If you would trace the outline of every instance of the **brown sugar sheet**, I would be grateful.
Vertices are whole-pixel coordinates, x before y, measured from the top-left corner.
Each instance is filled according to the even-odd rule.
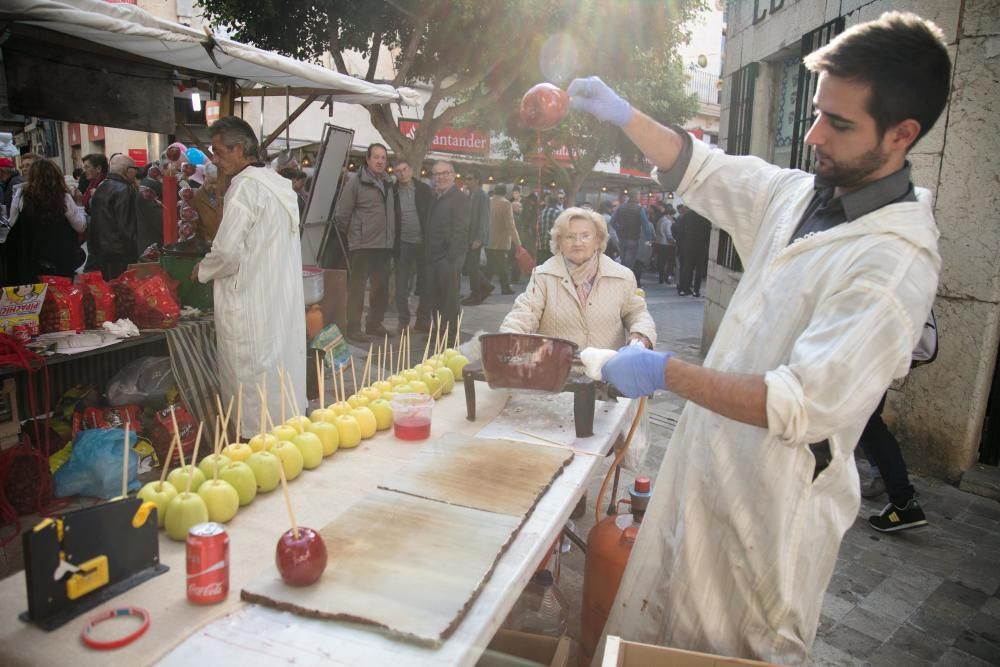
[[[321,530],[329,552],[328,566],[320,580],[312,586],[298,588],[286,586],[272,565],[242,590],[242,599],[306,616],[362,622],[385,628],[389,633],[424,644],[437,645],[452,633],[492,572],[497,561],[513,538],[521,521],[519,517],[454,505],[378,488]]]
[[[568,449],[508,440],[485,439],[455,434],[446,434],[422,450],[417,459],[384,480],[378,487],[455,505],[516,516],[523,521],[563,468],[572,461],[574,454]]]

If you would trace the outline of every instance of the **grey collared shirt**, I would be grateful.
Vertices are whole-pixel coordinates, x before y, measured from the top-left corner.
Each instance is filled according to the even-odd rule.
[[[825,231],[845,222],[850,222],[892,203],[917,201],[910,179],[911,166],[907,161],[902,168],[884,177],[840,197],[835,197],[835,187],[823,181],[819,175],[815,179],[815,192],[789,242],[813,233]]]

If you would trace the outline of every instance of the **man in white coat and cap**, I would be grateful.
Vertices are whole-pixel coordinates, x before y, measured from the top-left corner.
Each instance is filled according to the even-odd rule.
[[[574,107],[619,126],[659,169],[662,190],[678,192],[687,204],[729,233],[746,269],[702,367],[641,347],[622,348],[603,368],[603,377],[628,396],[643,396],[665,388],[688,400],[660,468],[654,491],[605,631],[631,640],[787,664],[806,662],[842,538],[855,519],[861,499],[853,452],[867,420],[892,380],[905,375],[935,295],[941,261],[937,248],[938,233],[927,192],[912,187],[907,152],[931,128],[945,106],[949,91],[950,61],[940,29],[914,15],[893,13],[854,27],[806,58],[806,66],[819,75],[814,101],[816,118],[804,141],[815,149],[815,174],[780,168],[752,156],[729,156],[639,113],[596,78],[574,80],[568,90]],[[921,511],[914,499],[904,507],[887,507],[885,514]]]
[[[241,433],[251,434],[259,430],[260,401],[254,385],[266,381],[269,411],[276,421],[281,411],[279,373],[284,369],[287,391],[293,392],[299,406],[306,406],[306,340],[298,207],[296,196],[289,181],[259,162],[258,141],[250,126],[240,118],[230,116],[216,121],[210,128],[214,163],[231,182],[224,199],[224,214],[210,251],[194,270],[197,281],[213,281],[219,383],[224,405],[237,393],[240,384],[244,386]]]

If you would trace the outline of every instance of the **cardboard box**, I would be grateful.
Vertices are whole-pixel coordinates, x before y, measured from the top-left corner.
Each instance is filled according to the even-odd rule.
[[[605,650],[601,667],[748,667],[752,666],[767,667],[775,667],[769,663],[752,660],[732,658],[684,650],[626,641],[616,636],[609,635],[606,639]]]
[[[567,667],[570,653],[570,638],[565,635],[559,638],[501,629],[497,633],[477,663],[477,667],[525,667],[538,665],[552,667]]]

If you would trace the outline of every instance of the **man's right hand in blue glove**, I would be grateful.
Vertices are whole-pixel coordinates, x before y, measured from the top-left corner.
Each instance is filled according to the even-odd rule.
[[[572,81],[567,90],[571,100],[571,105],[573,109],[586,112],[594,116],[599,120],[609,122],[620,127],[627,125],[632,118],[633,110],[630,104],[618,95],[599,78],[595,76],[586,78],[579,78]]]
[[[629,345],[620,349],[618,353],[605,364],[602,370],[602,378],[613,386],[622,394],[630,398],[635,398],[652,394],[656,391],[665,389],[665,371],[667,362],[673,353],[652,351],[639,346]]]

